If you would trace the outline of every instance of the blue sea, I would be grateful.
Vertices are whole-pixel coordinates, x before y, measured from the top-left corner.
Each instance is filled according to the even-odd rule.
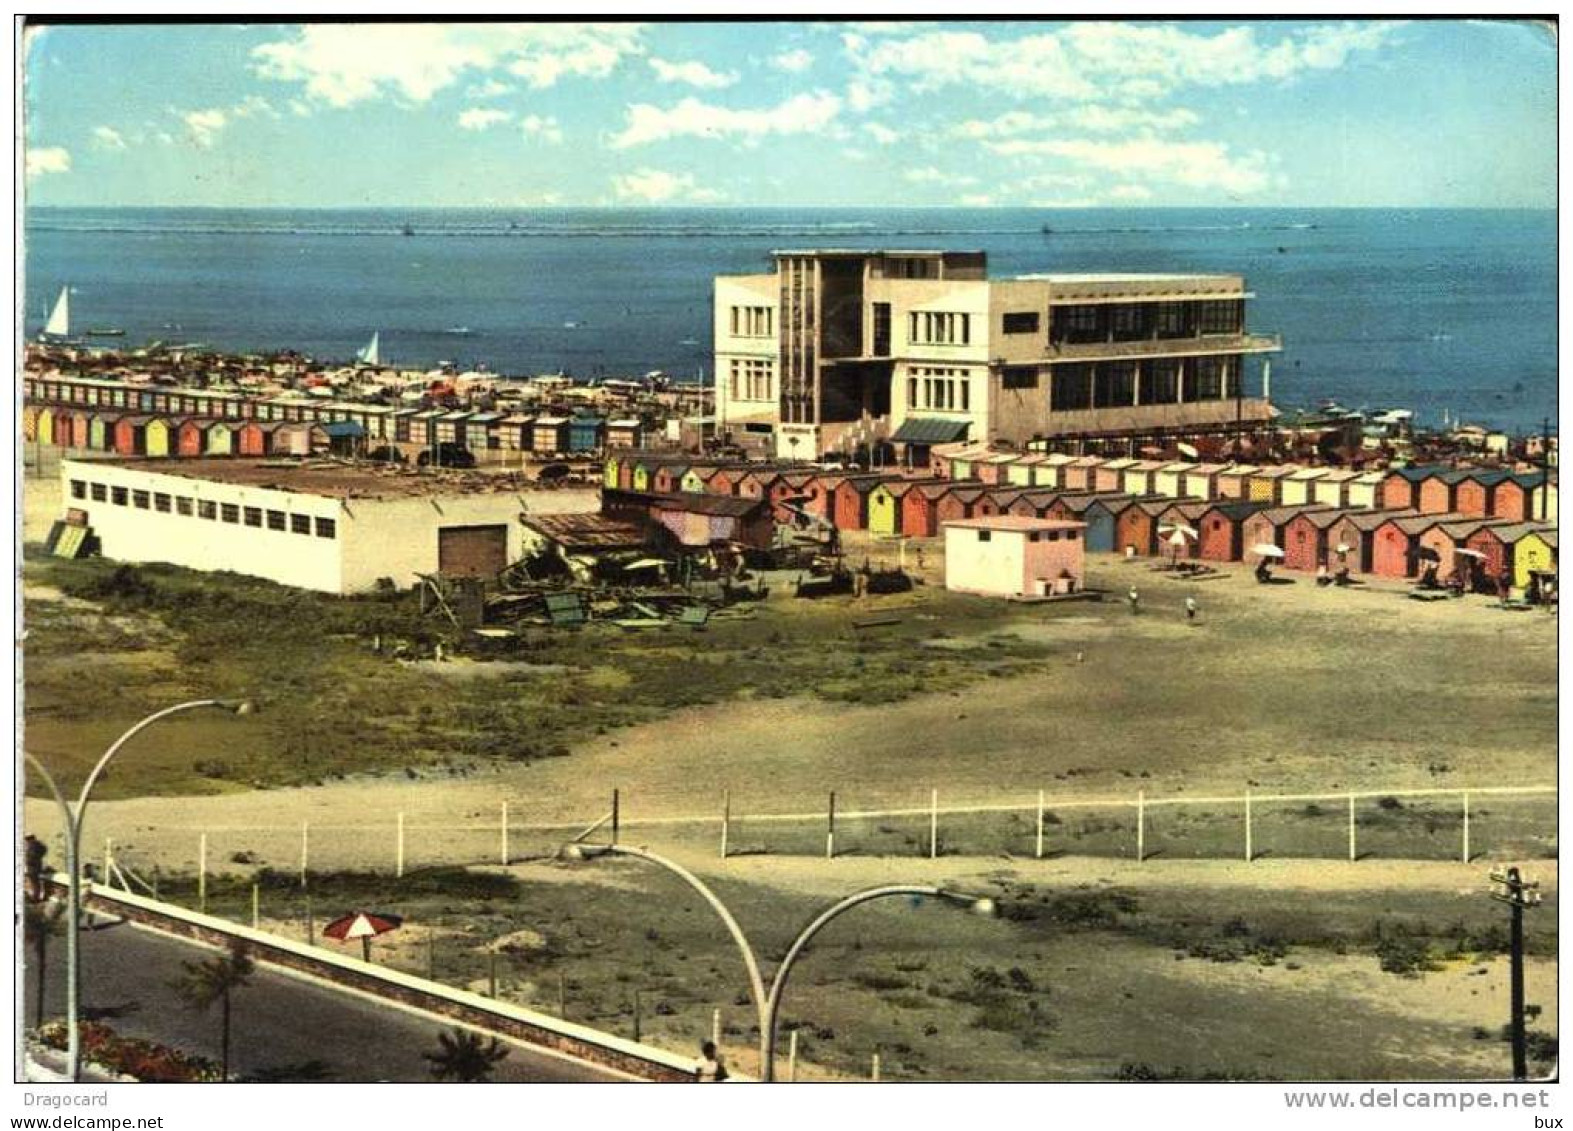
[[[32,209],[25,221],[26,332],[35,334],[61,285],[72,287],[73,329],[107,326],[126,329],[125,344],[193,340],[233,352],[293,348],[322,359],[347,360],[378,331],[385,360],[419,367],[446,360],[518,375],[564,370],[580,377],[640,375],[656,368],[687,381],[710,371],[711,277],[769,270],[771,249],[789,247],[982,249],[995,275],[1048,271],[1241,272],[1248,278],[1250,329],[1282,334],[1285,348],[1272,365],[1273,398],[1278,404],[1309,405],[1330,397],[1353,407],[1412,407],[1424,423],[1440,423],[1444,411],[1495,427],[1530,431],[1556,409],[1556,225],[1552,211],[1357,210],[709,209],[369,210]]]

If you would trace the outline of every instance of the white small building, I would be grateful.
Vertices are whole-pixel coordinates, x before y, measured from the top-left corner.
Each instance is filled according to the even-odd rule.
[[[117,461],[60,461],[63,510],[83,512],[104,557],[127,562],[163,562],[199,570],[230,571],[312,590],[341,594],[373,590],[384,577],[403,588],[416,583],[419,575],[490,576],[523,556],[522,514],[589,513],[600,509],[594,490],[528,491],[507,476],[479,478],[434,470],[419,472],[340,463],[188,458]]]
[[[1078,591],[1084,586],[1085,522],[1045,519],[1003,514],[956,520],[944,523],[945,551],[945,583],[947,590],[996,596],[1038,598]]]

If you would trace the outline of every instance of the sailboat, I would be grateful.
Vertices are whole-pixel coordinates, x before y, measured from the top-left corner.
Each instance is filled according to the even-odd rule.
[[[44,336],[63,339],[69,337],[69,286],[63,286],[47,320],[43,332]]]
[[[383,364],[380,352],[380,336],[378,332],[374,332],[368,344],[356,354],[357,359],[366,365],[379,366]]]

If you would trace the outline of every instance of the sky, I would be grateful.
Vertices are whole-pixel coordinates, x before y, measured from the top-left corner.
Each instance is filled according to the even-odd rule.
[[[950,206],[1555,207],[1556,57],[1552,36],[1529,23],[1470,21],[803,22],[766,23],[322,24],[38,26],[25,39],[26,190],[29,204],[66,206]]]

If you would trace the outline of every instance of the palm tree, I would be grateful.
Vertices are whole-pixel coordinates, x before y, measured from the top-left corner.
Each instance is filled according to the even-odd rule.
[[[30,902],[24,904],[24,939],[32,948],[36,962],[36,990],[35,1025],[42,1025],[44,1017],[46,990],[47,954],[50,939],[61,932],[62,927],[63,907],[59,904],[49,904]]]
[[[231,1032],[231,996],[233,991],[248,986],[255,967],[244,947],[236,943],[227,955],[201,962],[183,962],[184,975],[173,985],[189,1007],[204,1012],[217,1002],[221,1007],[221,1078],[227,1082],[229,1075]]]
[[[423,1054],[423,1058],[432,1063],[431,1073],[436,1080],[468,1083],[486,1081],[495,1070],[496,1066],[510,1054],[494,1036],[483,1041],[479,1034],[463,1029],[456,1028],[451,1032],[440,1033],[438,1052]]]

